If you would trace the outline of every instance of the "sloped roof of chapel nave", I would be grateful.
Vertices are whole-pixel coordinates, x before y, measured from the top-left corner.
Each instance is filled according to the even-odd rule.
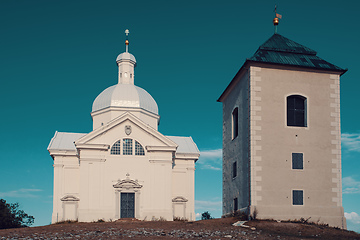
[[[81,133],[59,132],[56,131],[54,136],[51,141],[48,147],[48,150],[76,150],[76,148],[74,143],[75,141],[88,134]],[[199,151],[196,145],[191,137],[168,136],[165,136],[178,145],[177,151],[175,152],[180,153],[199,153]]]
[[[56,131],[54,136],[51,140],[48,147],[48,150],[76,150],[76,148],[74,142],[87,134],[83,133],[78,133],[62,132],[58,132]]]

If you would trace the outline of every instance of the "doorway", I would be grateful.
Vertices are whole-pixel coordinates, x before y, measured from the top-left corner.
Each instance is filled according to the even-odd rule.
[[[121,213],[120,218],[134,218],[135,212],[135,193],[121,193],[121,201],[120,205]]]

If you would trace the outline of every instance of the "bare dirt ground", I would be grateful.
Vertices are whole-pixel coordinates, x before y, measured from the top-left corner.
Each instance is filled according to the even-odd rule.
[[[326,239],[330,240],[349,239],[360,239],[360,234],[350,231],[343,230],[315,225],[310,225],[298,223],[291,223],[268,221],[250,221],[245,223],[249,228],[235,226],[231,225],[239,220],[235,218],[223,218],[221,219],[216,219],[191,222],[184,222],[176,221],[172,222],[160,221],[151,221],[125,220],[112,222],[88,223],[66,223],[50,225],[47,226],[0,230],[0,239],[181,239],[261,239]]]

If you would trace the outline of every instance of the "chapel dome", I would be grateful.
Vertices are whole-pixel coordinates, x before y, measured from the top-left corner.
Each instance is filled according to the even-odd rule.
[[[136,108],[140,108],[148,111],[157,115],[158,115],[158,107],[156,102],[150,94],[145,90],[139,87],[132,84],[120,84],[120,83],[109,87],[99,94],[93,103],[92,112],[93,112],[110,107]]]
[[[126,52],[122,52],[124,53],[119,54],[117,58],[116,57],[116,61],[117,63],[123,60],[129,60],[133,62],[135,64],[136,64],[136,60],[134,56],[135,55],[130,54],[132,53]]]

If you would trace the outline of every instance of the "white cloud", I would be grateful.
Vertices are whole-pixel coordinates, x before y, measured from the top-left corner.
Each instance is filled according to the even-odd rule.
[[[209,159],[214,158],[218,159],[220,158],[221,160],[222,156],[222,149],[215,149],[213,150],[201,151],[201,157],[203,157]]]
[[[195,209],[200,209],[204,210],[209,211],[221,210],[222,208],[222,201],[215,201],[205,200],[207,201],[201,200],[195,200]]]
[[[221,167],[216,167],[209,164],[202,164],[201,167],[202,169],[206,169],[220,171],[222,170]]]
[[[342,133],[341,135],[341,139],[343,148],[349,151],[353,151],[360,152],[360,133]]]
[[[200,157],[198,161],[197,160],[198,166],[202,169],[208,169],[212,170],[221,171],[222,167],[222,149],[214,149],[212,150],[201,151],[200,153]]]
[[[360,224],[360,218],[359,214],[355,213],[357,212],[353,212],[349,213],[345,212],[344,214],[346,219],[348,219],[346,220],[354,224]]]
[[[350,177],[345,177],[342,179],[343,189],[343,194],[351,194],[360,193],[360,181],[355,180],[353,177],[349,176]]]
[[[15,197],[28,198],[32,198],[37,197],[39,196],[35,194],[38,192],[40,192],[43,190],[39,189],[23,189],[22,187],[22,189],[10,191],[8,192],[0,192],[0,197]]]
[[[196,213],[195,217],[196,215],[196,219],[197,218],[201,217],[201,213]]]

